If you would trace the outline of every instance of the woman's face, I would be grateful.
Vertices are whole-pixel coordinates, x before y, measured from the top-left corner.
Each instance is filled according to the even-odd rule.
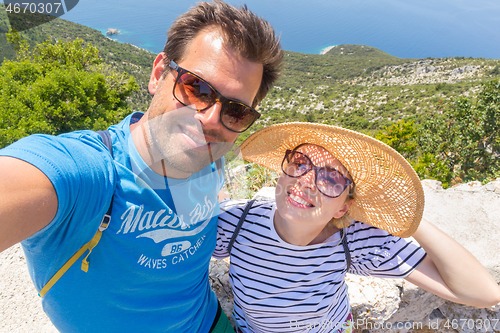
[[[279,179],[276,188],[276,203],[278,214],[289,223],[309,226],[324,227],[333,218],[339,218],[343,216],[350,206],[346,201],[348,194],[349,188],[345,189],[338,197],[334,198],[329,197],[321,193],[318,189],[315,180],[316,174],[316,170],[312,169],[303,175],[297,178],[291,177],[283,173]],[[307,156],[314,166],[337,170],[343,175],[347,175],[348,173],[345,167],[327,150],[319,146],[308,144],[299,147],[296,151],[301,153]]]

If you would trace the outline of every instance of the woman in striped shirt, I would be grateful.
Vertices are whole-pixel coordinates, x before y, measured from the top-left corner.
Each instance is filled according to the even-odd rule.
[[[420,181],[409,164],[393,149],[370,137],[334,126],[306,123],[288,123],[271,126],[250,136],[240,148],[245,159],[282,172],[276,187],[275,200],[266,201],[230,200],[222,203],[223,213],[219,216],[218,239],[214,257],[230,257],[231,264],[229,274],[234,296],[233,317],[240,332],[351,332],[352,321],[345,277],[346,272],[388,278],[404,278],[426,290],[451,301],[482,307],[494,305],[500,301],[500,288],[481,264],[466,250],[448,236],[426,221],[421,221],[423,209],[423,192]],[[412,234],[419,244],[406,238]]]

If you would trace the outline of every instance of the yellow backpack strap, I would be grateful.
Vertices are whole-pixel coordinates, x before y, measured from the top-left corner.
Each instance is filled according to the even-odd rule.
[[[89,263],[88,263],[87,259],[91,252],[93,248],[97,245],[100,240],[103,231],[108,227],[110,220],[110,215],[106,214],[101,222],[101,224],[98,230],[91,240],[80,248],[54,275],[42,289],[39,294],[43,298],[45,295],[76,261],[88,250],[90,251],[88,253],[82,261],[81,269],[86,272],[88,272]]]
[[[107,229],[111,220],[111,214],[113,202],[113,195],[108,210],[102,219],[98,230],[91,240],[80,248],[54,275],[40,291],[39,295],[43,298],[45,295],[52,287],[83,254],[88,250],[90,250],[82,261],[81,268],[84,272],[88,272],[89,265],[88,258],[94,247],[97,245],[101,238],[103,231]],[[110,152],[110,153],[113,158],[113,154],[111,138],[108,130],[96,132],[100,135],[103,142]]]

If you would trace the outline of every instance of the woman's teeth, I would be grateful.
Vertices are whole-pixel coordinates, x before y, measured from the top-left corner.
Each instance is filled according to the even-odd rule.
[[[299,197],[292,194],[289,194],[290,198],[300,204],[305,205],[311,207],[312,207],[312,205],[303,199]]]

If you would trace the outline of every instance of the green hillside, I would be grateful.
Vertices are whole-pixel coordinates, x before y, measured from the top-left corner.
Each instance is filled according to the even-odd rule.
[[[261,110],[264,115],[260,121],[260,125],[295,120],[327,123],[373,133],[390,124],[401,119],[412,120],[419,123],[425,115],[431,114],[442,108],[443,104],[461,96],[476,96],[482,82],[500,77],[500,60],[476,58],[452,58],[402,59],[388,55],[378,50],[364,46],[340,45],[324,55],[316,55],[302,54],[286,51],[284,74],[268,97],[261,105]]]
[[[288,85],[297,85],[311,86],[316,83],[324,84],[333,84],[360,77],[365,76],[375,70],[387,65],[393,65],[405,63],[407,60],[401,59],[387,54],[375,48],[359,45],[339,45],[324,55],[305,54],[287,51],[285,59],[285,71],[282,80]]]
[[[133,108],[137,110],[145,110],[149,102],[150,98],[147,92],[147,84],[151,71],[151,67],[156,55],[146,50],[142,49],[130,44],[123,44],[112,40],[103,35],[98,31],[94,29],[58,18],[49,22],[31,29],[21,32],[21,34],[31,46],[45,41],[49,39],[53,41],[68,41],[80,38],[98,48],[101,56],[106,63],[110,64],[118,70],[126,72],[134,76],[141,89],[140,93],[134,93],[131,99],[133,102]],[[0,64],[4,58],[9,59],[15,59],[15,51],[12,45],[8,43],[5,34],[0,33]],[[8,31],[9,26],[7,17],[4,10],[0,10],[0,31]],[[35,15],[32,16],[36,19]]]
[[[357,45],[337,45],[321,56],[285,51],[284,69],[281,77],[259,107],[262,116],[252,128],[238,138],[237,145],[254,131],[270,124],[293,121],[317,122],[336,125],[367,133],[392,145],[412,163],[420,177],[438,179],[446,186],[459,182],[475,180],[486,181],[500,177],[500,136],[500,110],[498,99],[500,92],[500,75],[500,59],[466,58],[461,57],[449,58],[401,59],[369,46]],[[155,55],[132,45],[118,43],[102,35],[99,31],[60,19],[55,20],[20,33],[31,46],[47,41],[72,41],[78,38],[95,46],[106,68],[128,73],[135,78],[140,88],[130,96],[113,104],[113,99],[108,99],[115,109],[93,102],[92,107],[103,113],[107,120],[122,116],[115,112],[131,109],[145,111],[151,98],[146,88]],[[0,36],[0,59],[15,59],[15,51],[2,32]],[[29,115],[33,101],[31,88],[22,86],[11,91],[23,90],[25,112]],[[4,111],[10,115],[19,108],[12,104],[19,101],[9,93]],[[43,131],[48,113],[41,111],[35,131]],[[82,77],[97,76],[120,80],[118,76],[107,73],[81,73]],[[27,72],[19,73],[11,70],[9,74],[29,80],[32,63],[28,63]],[[56,79],[47,79],[45,84],[64,84],[69,78],[62,74]],[[7,18],[0,15],[0,32],[9,30]],[[16,124],[0,129],[13,136],[18,129]],[[55,106],[66,107],[63,99],[51,95]],[[98,101],[99,94],[91,94],[83,100]],[[52,131],[59,133],[60,124],[53,120]],[[92,87],[95,79],[80,82]],[[83,123],[94,121],[90,112]],[[112,92],[114,82],[101,82],[107,84]],[[59,116],[65,120],[69,115],[62,112]],[[10,85],[9,77],[5,77],[4,85]],[[78,114],[81,108],[73,108],[72,112]],[[4,124],[10,117],[1,117]],[[15,68],[16,64],[10,64],[10,69]],[[105,124],[98,119],[97,124]],[[113,93],[121,94],[120,90]]]
[[[372,134],[400,119],[413,120],[419,123],[424,115],[432,114],[441,108],[442,104],[459,96],[474,96],[479,89],[481,82],[500,77],[500,60],[476,58],[449,58],[403,59],[395,57],[373,47],[358,45],[338,45],[322,56],[285,51],[284,71],[276,86],[261,104],[260,109],[263,115],[252,131],[266,125],[291,120],[320,122],[339,125]],[[32,45],[50,38],[54,40],[72,40],[80,38],[98,48],[103,59],[117,69],[128,72],[136,78],[141,90],[130,98],[135,110],[145,110],[150,99],[146,88],[155,55],[132,45],[118,43],[102,35],[99,31],[60,19],[56,19],[50,22],[21,33]],[[14,50],[6,41],[4,34],[0,34],[0,59],[14,57]],[[0,17],[0,26],[3,30],[7,25],[7,17]]]
[[[373,47],[367,46],[363,46],[347,44],[332,47],[325,55],[340,58],[365,58],[385,60],[394,60],[399,59]]]

